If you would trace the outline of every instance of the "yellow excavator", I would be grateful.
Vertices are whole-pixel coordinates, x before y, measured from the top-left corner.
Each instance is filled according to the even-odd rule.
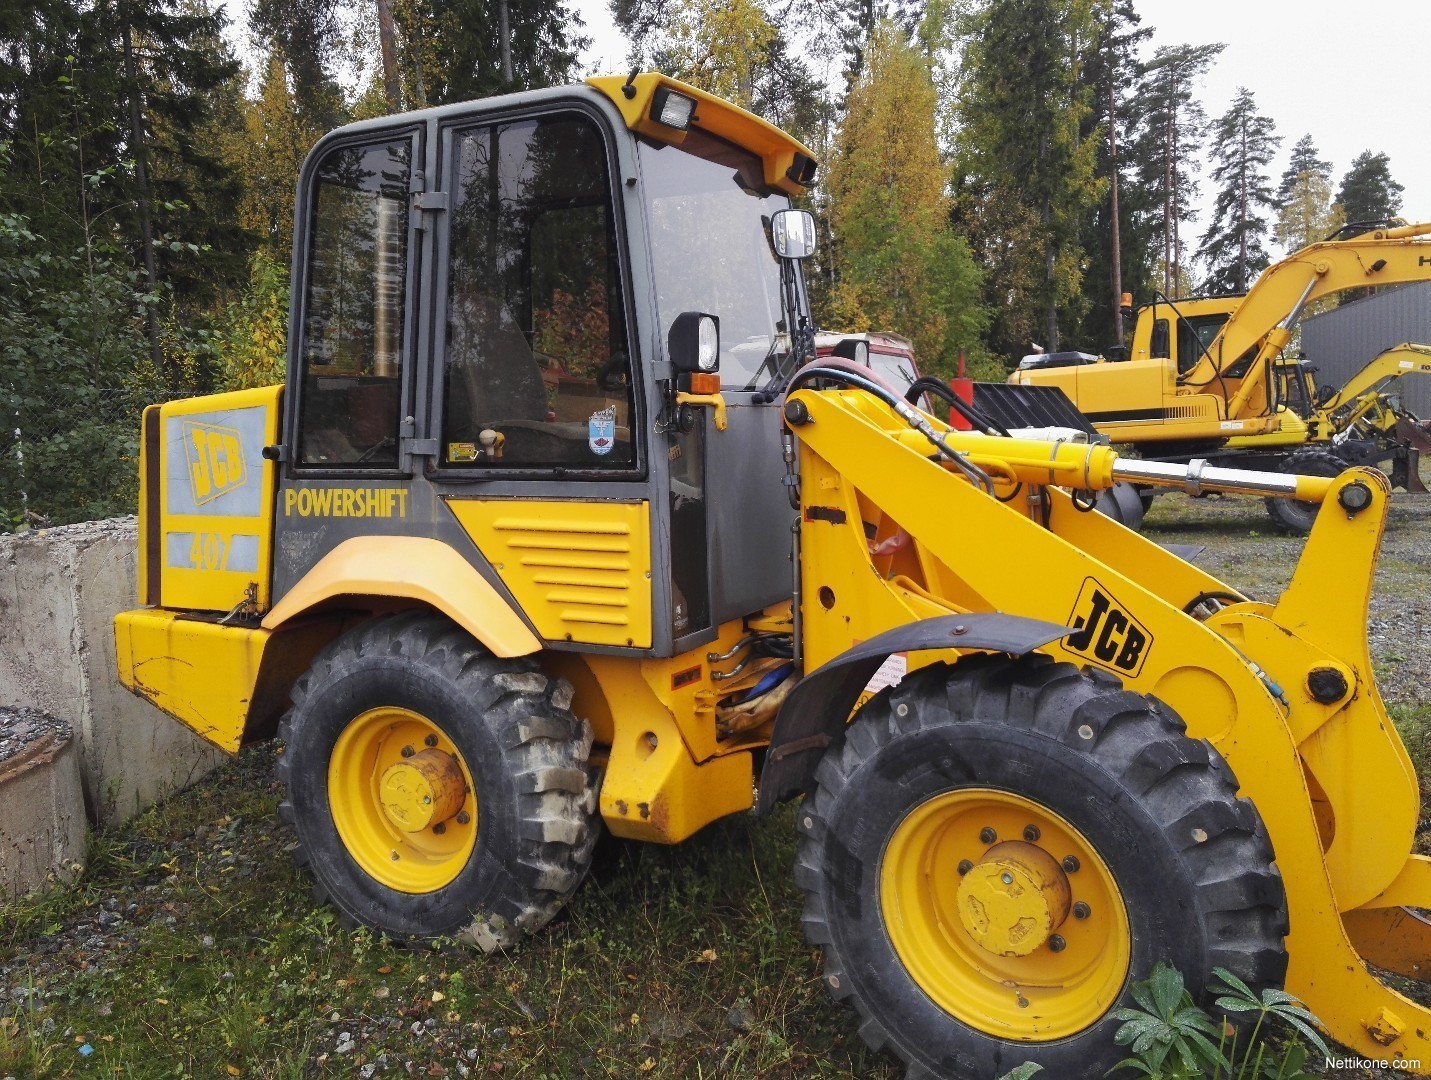
[[[818,355],[802,263],[814,250],[814,219],[790,206],[816,172],[805,146],[737,106],[656,73],[387,116],[331,132],[311,152],[299,180],[287,384],[150,406],[142,421],[137,605],[114,623],[122,682],[223,750],[279,736],[280,815],[296,832],[296,856],[343,918],[404,941],[457,937],[485,950],[517,946],[575,898],[601,829],[638,842],[680,843],[717,818],[795,799],[803,931],[823,955],[822,984],[857,1012],[859,1036],[919,1077],[988,1080],[1027,1060],[1060,1080],[1102,1077],[1120,1058],[1118,1012],[1160,961],[1173,964],[1200,998],[1223,967],[1258,989],[1286,986],[1352,1051],[1431,1075],[1431,1010],[1381,980],[1368,964],[1417,979],[1431,969],[1431,861],[1415,853],[1420,788],[1378,692],[1365,630],[1372,573],[1389,505],[1386,478],[1366,468],[1325,479],[1133,460],[1088,440],[1010,437],[971,412],[967,432],[911,405],[867,363]],[[1114,483],[1293,496],[1321,507],[1288,589],[1261,603],[1090,509]]]
[[[1329,475],[1352,465],[1378,465],[1391,475],[1395,486],[1422,492],[1417,457],[1431,442],[1419,421],[1405,412],[1391,384],[1402,375],[1431,371],[1424,347],[1407,343],[1377,356],[1341,389],[1317,388],[1311,369],[1282,353],[1306,304],[1354,288],[1431,278],[1431,224],[1362,223],[1297,252],[1264,271],[1246,295],[1156,301],[1139,309],[1127,358],[1109,360],[1082,353],[1037,354],[1025,358],[1009,380],[1011,384],[1061,388],[1098,432],[1146,457],[1188,463],[1198,459],[1229,467],[1285,470]],[[1267,502],[1274,522],[1289,531],[1306,532],[1315,509],[1284,500]]]

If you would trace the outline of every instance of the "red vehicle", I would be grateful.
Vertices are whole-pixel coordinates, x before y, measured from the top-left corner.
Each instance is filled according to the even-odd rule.
[[[902,393],[918,379],[919,372],[914,359],[912,342],[903,336],[889,332],[871,332],[851,334],[821,332],[816,335],[817,356],[839,355],[870,368]]]

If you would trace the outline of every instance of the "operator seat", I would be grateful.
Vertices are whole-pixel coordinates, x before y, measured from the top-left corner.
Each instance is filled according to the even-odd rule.
[[[446,355],[447,417],[453,433],[473,438],[480,428],[520,420],[543,422],[549,417],[547,399],[539,365],[523,331],[505,304],[487,291],[453,291],[449,316]]]

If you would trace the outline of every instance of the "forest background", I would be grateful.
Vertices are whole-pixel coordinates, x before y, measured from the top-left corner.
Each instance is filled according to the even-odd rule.
[[[911,337],[924,372],[951,374],[962,356],[976,375],[998,379],[1026,352],[1072,348],[1104,353],[1124,340],[1119,297],[1244,291],[1269,261],[1353,222],[1394,217],[1402,194],[1385,153],[1371,147],[1336,174],[1310,133],[1280,133],[1246,89],[1214,116],[1200,99],[1200,81],[1224,47],[1213,40],[1154,47],[1133,0],[610,0],[608,16],[631,44],[628,67],[656,68],[734,100],[804,140],[825,165],[809,204],[820,222],[822,246],[810,276],[818,320],[825,329],[890,329]],[[295,179],[306,151],[326,130],[352,119],[578,80],[588,30],[568,0],[247,0],[238,30],[214,0],[14,0],[0,7],[0,530],[132,511],[138,411],[149,402],[282,380]],[[1280,176],[1271,167],[1284,138],[1296,140]]]

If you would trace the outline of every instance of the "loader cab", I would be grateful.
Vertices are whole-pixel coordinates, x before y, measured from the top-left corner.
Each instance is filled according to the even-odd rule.
[[[671,79],[648,75],[456,105],[349,126],[326,137],[311,154],[300,179],[287,394],[274,549],[274,600],[279,601],[340,546],[387,536],[435,537],[463,556],[550,648],[670,655],[714,637],[720,624],[788,598],[791,508],[783,485],[778,412],[760,391],[792,353],[782,297],[809,312],[798,263],[776,258],[769,223],[813,177],[813,160],[804,148],[756,117]],[[687,315],[707,316],[719,332],[718,381],[727,429],[716,430],[714,408],[676,405],[691,380],[672,363],[672,327]]]

